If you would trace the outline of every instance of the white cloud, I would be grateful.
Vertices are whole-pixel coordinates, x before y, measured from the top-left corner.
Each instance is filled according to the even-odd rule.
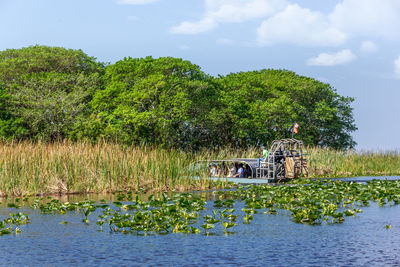
[[[301,7],[296,4],[291,4],[286,7],[286,9],[272,17],[264,21],[257,30],[258,36],[258,43],[261,45],[269,45],[277,43],[292,43],[300,45],[315,46],[335,46],[343,44],[347,38],[345,33],[330,25],[329,20],[322,13],[309,10]]]
[[[394,62],[394,67],[395,77],[396,79],[400,79],[400,55]]]
[[[317,57],[311,58],[307,61],[307,65],[314,66],[332,66],[344,64],[348,63],[354,60],[356,57],[352,52],[352,51],[348,49],[344,49],[336,53],[331,54],[325,53],[320,53]]]
[[[193,22],[185,21],[177,26],[171,28],[170,32],[177,34],[197,34],[202,32],[206,32],[215,28],[221,23],[237,23],[259,18],[263,18],[273,14],[282,9],[286,6],[286,0],[205,0],[206,10],[202,19]]]
[[[216,27],[217,23],[213,20],[209,18],[206,18],[202,20],[197,22],[189,22],[187,21],[183,22],[178,26],[171,28],[170,32],[172,33],[179,34],[197,34],[199,33],[208,31]]]
[[[209,31],[224,23],[238,23],[258,19],[264,20],[257,29],[257,44],[263,46],[284,43],[306,46],[334,47],[343,45],[349,40],[357,38],[366,40],[374,38],[382,38],[394,40],[400,40],[400,32],[398,28],[400,24],[400,0],[338,0],[331,12],[324,13],[301,6],[302,1],[295,1],[300,4],[296,4],[289,0],[204,0],[205,10],[203,14],[198,20],[184,21],[169,30],[173,34],[197,34]],[[377,51],[377,47],[372,41],[364,41],[359,49],[360,53],[371,53]],[[133,0],[118,0],[126,2],[136,2]]]
[[[400,0],[364,0],[361,2],[358,0],[343,0],[337,4],[330,14],[325,14],[302,7],[296,4],[290,4],[282,11],[265,20],[257,30],[258,36],[258,43],[261,45],[269,45],[279,43],[293,43],[298,45],[315,46],[335,46],[344,44],[347,40],[357,37],[382,37],[392,39],[400,39],[400,33],[398,29],[400,23]],[[373,52],[377,49],[376,45],[372,43],[364,43],[360,51],[367,52]]]
[[[377,51],[377,47],[375,43],[371,41],[363,41],[360,47],[360,52],[365,53],[372,53]]]
[[[151,3],[159,1],[160,0],[117,0],[117,3],[120,4],[137,5],[142,5]]]
[[[343,0],[341,3],[337,4],[334,10],[329,16],[332,25],[349,34],[360,36],[374,36],[394,38],[399,37],[400,33],[398,30],[400,23],[400,0]]]
[[[258,18],[262,18],[269,15],[273,14],[286,6],[286,1],[282,0],[206,0],[207,11],[206,15],[212,18],[218,22],[241,22],[252,19]]]

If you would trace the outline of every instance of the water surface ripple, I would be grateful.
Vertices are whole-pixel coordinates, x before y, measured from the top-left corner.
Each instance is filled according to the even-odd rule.
[[[347,217],[343,224],[325,224],[315,226],[292,223],[288,212],[280,211],[278,215],[272,215],[260,213],[254,215],[254,220],[248,225],[240,223],[234,228],[235,234],[223,235],[222,229],[216,230],[218,234],[209,236],[177,234],[140,236],[132,234],[110,233],[106,226],[103,232],[98,231],[99,227],[95,223],[97,216],[91,216],[92,222],[89,226],[80,222],[80,214],[70,213],[63,215],[42,215],[38,210],[22,209],[31,217],[32,223],[21,227],[22,234],[0,236],[2,247],[0,251],[0,266],[111,266],[208,266],[213,265],[236,266],[400,266],[400,205],[380,207],[375,203],[368,207],[363,207],[363,212],[354,217]],[[2,207],[0,211],[0,219],[15,210]],[[239,209],[243,203],[237,203],[234,208]],[[384,227],[388,224],[392,225],[391,230]],[[59,224],[63,220],[69,224]],[[211,207],[211,202],[207,205]]]

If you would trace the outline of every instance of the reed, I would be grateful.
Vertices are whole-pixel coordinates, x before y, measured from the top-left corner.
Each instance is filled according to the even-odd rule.
[[[367,176],[379,176],[400,175],[400,156],[399,152],[395,151],[370,152],[340,151],[327,148],[322,149],[320,148],[308,148],[309,167],[310,177],[344,177]]]
[[[193,180],[189,177],[195,174],[189,167],[194,161],[207,159],[209,155],[205,152],[196,154],[192,153],[186,153],[181,151],[144,146],[125,146],[109,143],[92,144],[83,142],[65,142],[49,144],[26,142],[0,143],[0,195],[18,195],[67,193],[110,192],[121,190],[145,191],[152,190],[156,191],[173,190],[183,191],[193,189],[205,189],[211,186],[210,182],[206,179]],[[195,173],[205,178],[207,174],[206,171]]]
[[[194,162],[213,159],[236,158],[253,158],[258,157],[259,151],[254,148],[246,150],[238,150],[227,148],[190,152],[143,145],[137,146],[124,146],[119,144],[102,142],[95,144],[84,142],[75,142],[65,141],[57,143],[37,143],[27,141],[0,143],[0,196],[9,195],[19,196],[28,195],[79,193],[93,192],[99,193],[120,191],[158,191],[173,190],[182,191],[198,189],[206,189],[217,186],[207,179],[207,169],[201,170],[190,167]],[[400,154],[395,152],[377,153],[361,153],[337,151],[329,149],[308,148],[310,177],[342,177],[376,175],[400,175]],[[201,179],[191,179],[192,176],[199,176]]]

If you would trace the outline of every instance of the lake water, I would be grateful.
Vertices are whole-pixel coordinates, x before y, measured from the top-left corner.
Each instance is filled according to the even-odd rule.
[[[353,217],[346,217],[345,223],[339,224],[304,225],[292,222],[288,212],[280,211],[275,215],[260,213],[255,215],[251,224],[244,224],[238,219],[238,225],[233,230],[234,234],[224,235],[221,228],[212,230],[216,235],[205,236],[204,234],[193,235],[177,234],[140,236],[132,234],[110,233],[106,227],[101,233],[95,222],[97,218],[96,214],[88,218],[93,222],[89,225],[82,224],[80,215],[76,213],[67,213],[63,215],[42,215],[39,210],[21,209],[31,217],[31,223],[20,227],[23,233],[0,236],[1,247],[0,254],[0,266],[65,266],[70,265],[91,266],[199,266],[221,265],[254,266],[400,266],[400,205],[380,207],[374,202],[368,207],[363,207],[363,212]],[[3,207],[0,210],[0,218],[4,218],[10,212],[22,211]],[[245,204],[236,202],[235,207],[238,211]],[[386,229],[384,225],[392,225],[392,229]],[[212,208],[212,200],[206,206]],[[63,220],[69,224],[59,224]]]

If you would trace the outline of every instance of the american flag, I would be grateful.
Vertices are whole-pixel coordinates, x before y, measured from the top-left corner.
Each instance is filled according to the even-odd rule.
[[[299,125],[298,126],[297,122],[294,123],[293,132],[297,134],[298,133],[298,129]]]

